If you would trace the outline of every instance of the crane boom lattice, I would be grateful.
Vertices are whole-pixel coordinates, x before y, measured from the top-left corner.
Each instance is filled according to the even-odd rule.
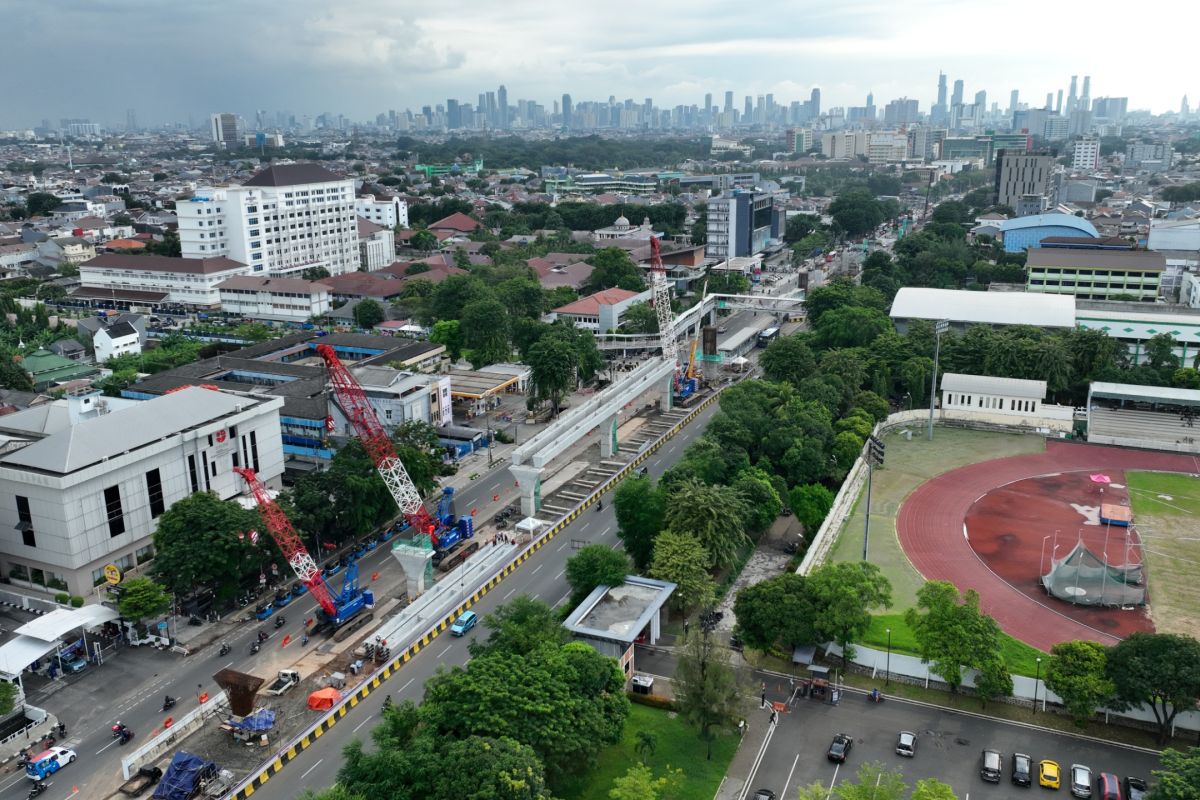
[[[650,238],[651,255],[652,298],[657,317],[663,358],[678,367],[678,350],[674,332],[674,319],[671,307],[671,293],[664,264],[661,257],[658,239],[654,237]]]
[[[380,423],[359,383],[339,359],[333,347],[324,344],[317,346],[317,352],[325,362],[337,401],[359,438],[401,512],[417,534],[435,536],[436,524],[424,506],[421,495],[398,456],[387,432]]]
[[[287,516],[271,497],[253,470],[243,467],[233,468],[247,483],[258,504],[261,517],[268,531],[298,578],[305,586],[327,615],[333,617],[337,615],[336,605],[316,563],[306,549]]]

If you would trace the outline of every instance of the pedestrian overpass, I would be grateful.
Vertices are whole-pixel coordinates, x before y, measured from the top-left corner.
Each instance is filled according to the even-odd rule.
[[[686,333],[701,324],[719,310],[742,311],[746,310],[775,314],[803,314],[805,291],[797,289],[788,294],[779,296],[765,295],[737,295],[719,294],[707,295],[701,302],[675,317],[674,330],[678,338],[686,338]],[[658,347],[660,340],[659,334],[645,334],[597,333],[595,336],[598,348],[602,350],[628,350],[651,349]]]

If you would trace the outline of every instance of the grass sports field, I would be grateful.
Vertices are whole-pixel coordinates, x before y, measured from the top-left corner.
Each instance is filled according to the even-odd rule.
[[[1200,581],[1195,580],[1200,564],[1200,478],[1178,474],[1143,472],[1131,472],[1126,475],[1136,528],[1142,540],[1152,620],[1158,632],[1194,635],[1200,628]]]

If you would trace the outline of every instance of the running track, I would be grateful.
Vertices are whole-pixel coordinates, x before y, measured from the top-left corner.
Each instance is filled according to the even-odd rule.
[[[1188,455],[1063,442],[1051,440],[1042,454],[1017,456],[974,464],[939,475],[918,487],[902,504],[896,519],[897,536],[907,556],[925,579],[950,581],[962,591],[973,588],[980,594],[982,610],[996,619],[1006,633],[1045,652],[1060,641],[1083,639],[1112,645],[1119,639],[1055,612],[1048,597],[1039,602],[1015,588],[988,569],[964,537],[964,520],[970,507],[984,494],[1010,482],[1039,475],[1078,470],[1147,470],[1169,472],[1200,473],[1200,462]]]

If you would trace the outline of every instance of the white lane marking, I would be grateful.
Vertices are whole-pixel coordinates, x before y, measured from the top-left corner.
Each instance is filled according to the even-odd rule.
[[[322,763],[323,759],[324,758],[320,759],[301,775],[301,780],[305,779],[314,769]]]
[[[353,730],[355,733],[371,720],[374,715],[368,715],[365,719],[356,726]]]
[[[514,587],[503,595],[501,599],[506,600],[516,591],[516,587]]]
[[[544,564],[540,564],[529,574],[534,575],[543,568]]]
[[[555,603],[553,607],[556,608],[564,602],[570,597],[570,593],[567,593]]]
[[[104,751],[118,743],[119,740],[114,738],[110,743],[102,748],[96,752],[96,755],[100,755]]]
[[[408,688],[415,680],[415,678],[409,678],[411,679],[401,687],[398,692],[402,692]]]
[[[230,661],[221,669],[226,669],[232,666],[234,662],[235,661]]]
[[[565,569],[561,570],[554,576],[556,580],[562,577],[565,571]]]
[[[799,754],[798,752],[794,759],[791,769],[790,769],[782,791],[781,796],[787,798],[790,784],[796,767],[798,762]]]
[[[446,646],[446,648],[441,651],[435,658],[440,659],[451,649],[453,645],[451,644]]]
[[[570,543],[567,541],[563,541],[563,542],[557,549],[556,547],[556,552],[560,552]]]

